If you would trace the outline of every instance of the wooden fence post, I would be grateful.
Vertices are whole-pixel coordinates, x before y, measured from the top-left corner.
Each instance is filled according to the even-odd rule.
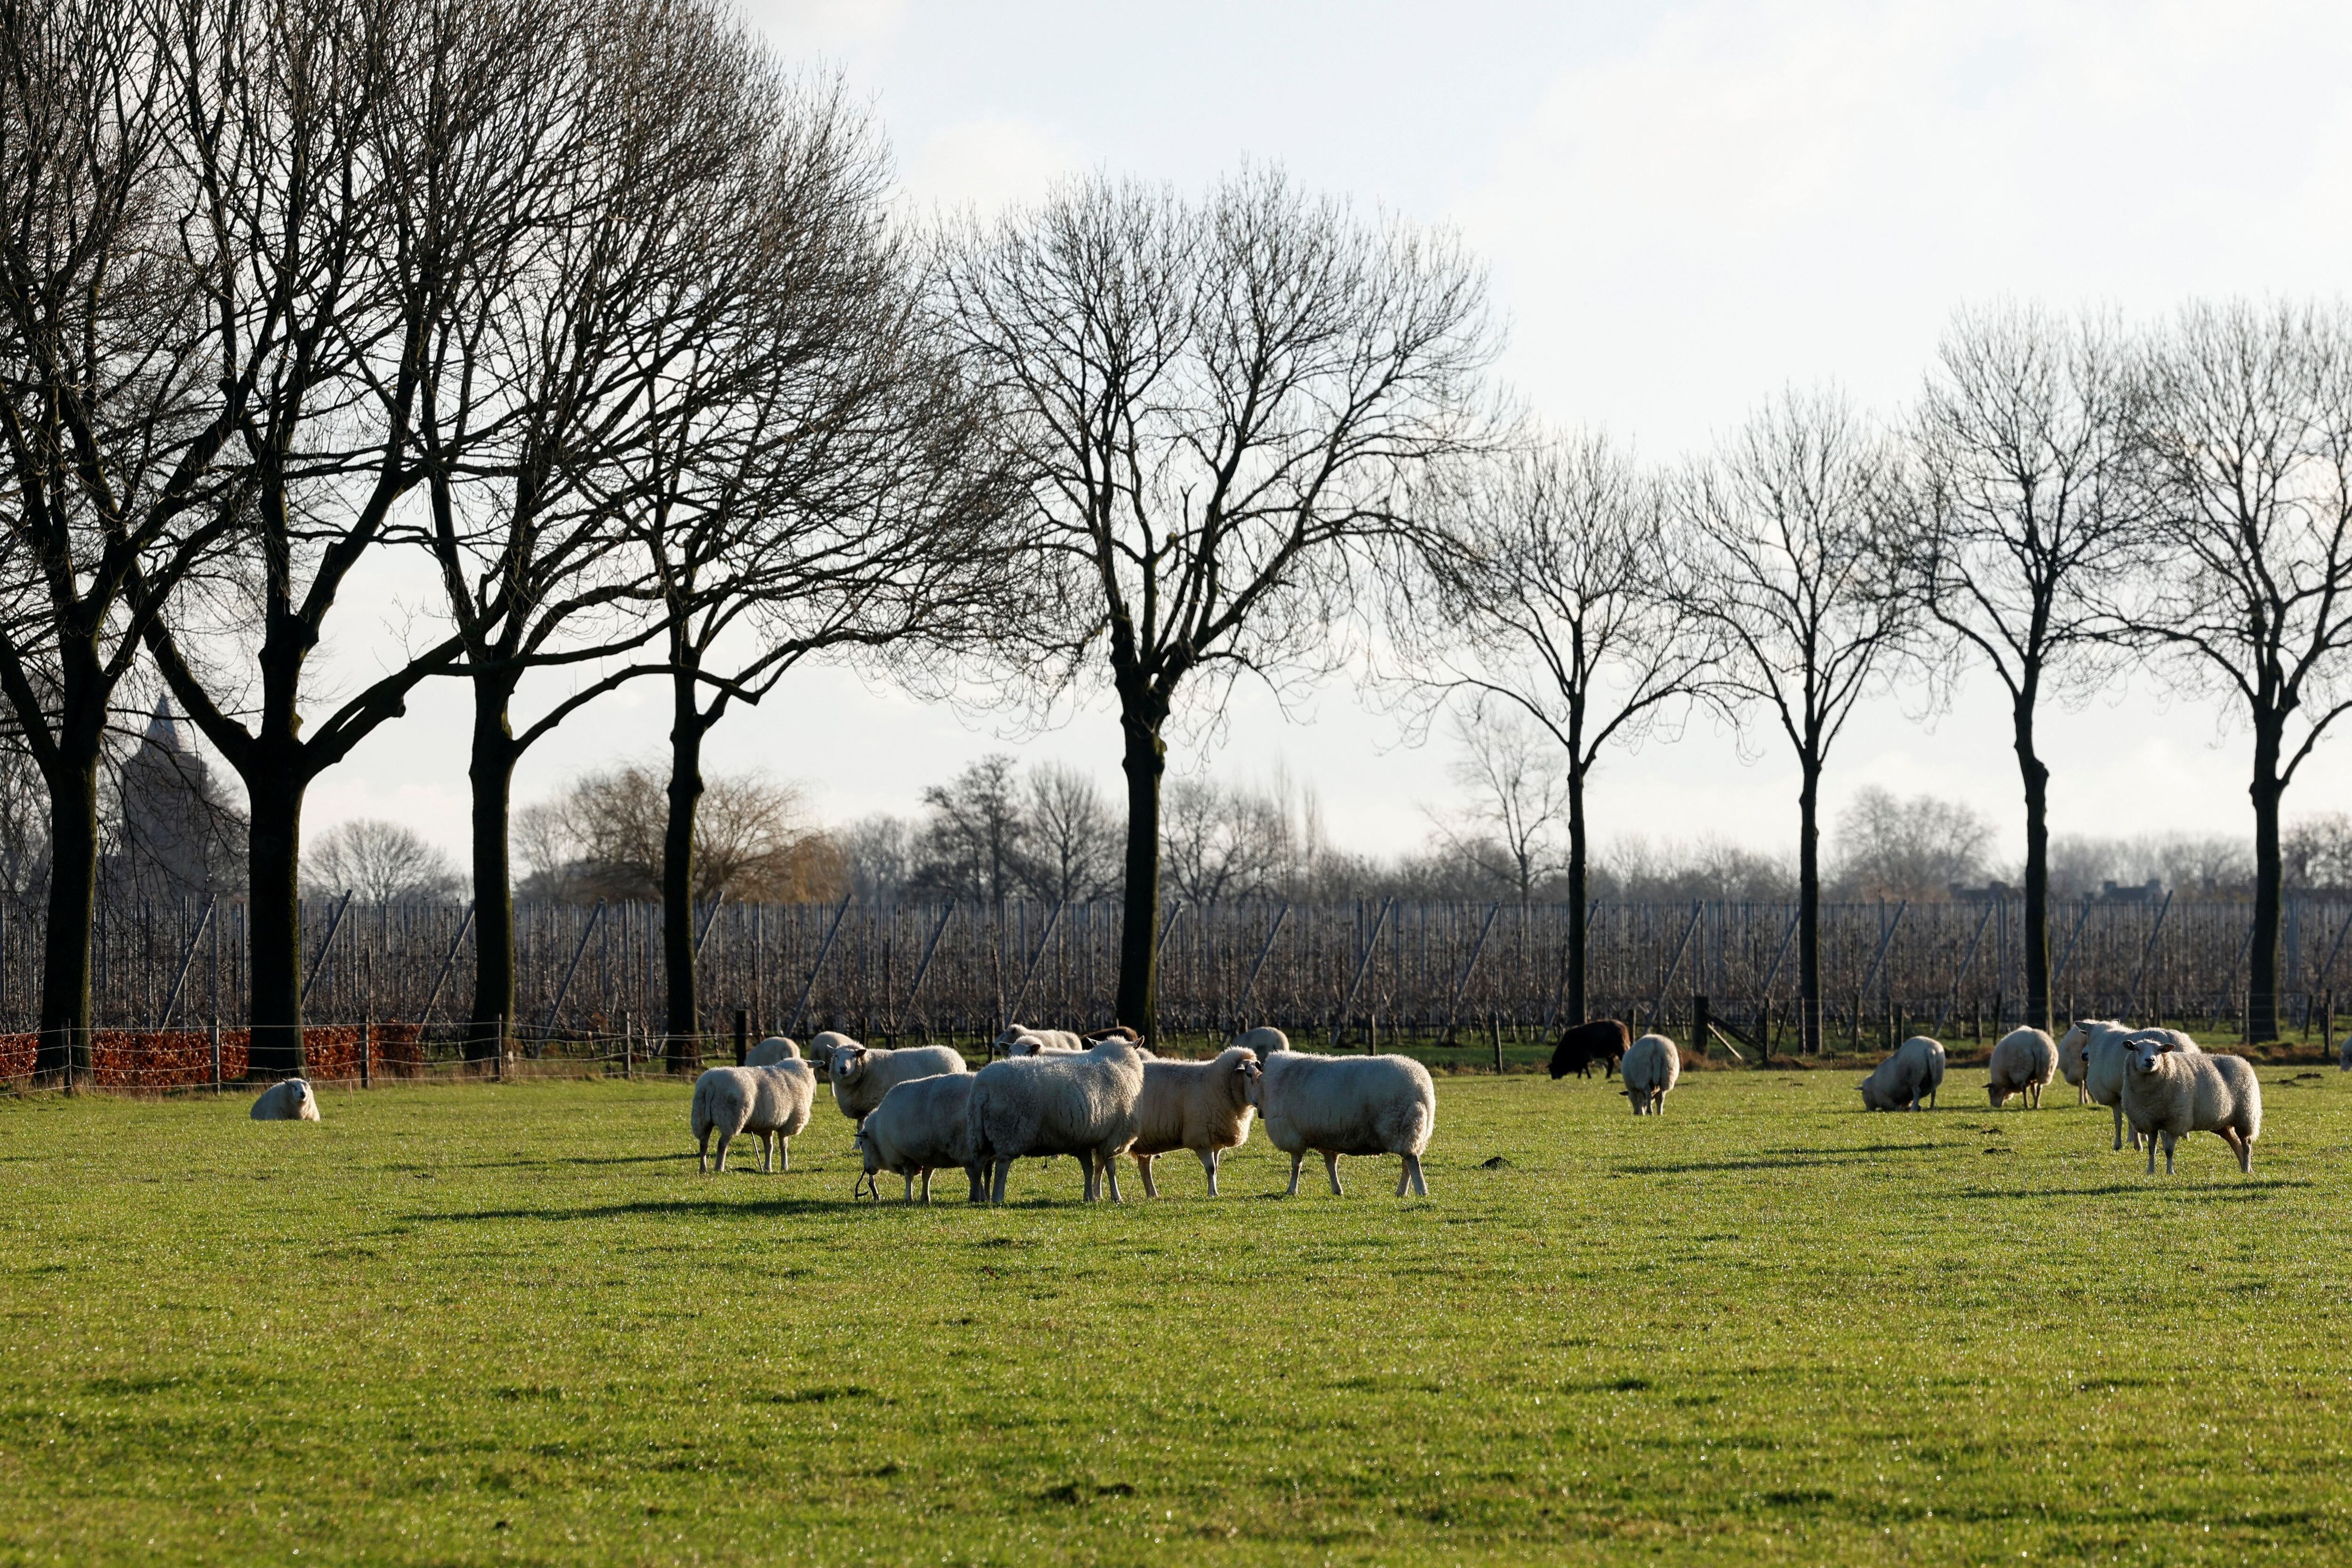
[[[735,1066],[744,1066],[747,1060],[749,1046],[749,1015],[746,1010],[738,1009],[734,1012],[733,1022],[735,1055]]]
[[[1706,995],[1695,994],[1693,997],[1693,1018],[1690,1037],[1694,1054],[1700,1057],[1708,1055],[1709,1005]]]
[[[372,1087],[372,1020],[363,1019],[360,1031],[360,1055],[361,1082],[363,1089]]]
[[[1500,1076],[1505,1070],[1499,1018],[1499,1014],[1489,1013],[1490,1037],[1493,1049],[1495,1070]]]
[[[223,1089],[220,1021],[216,1010],[211,1018],[210,1030],[211,1076],[213,1091],[217,1095]]]

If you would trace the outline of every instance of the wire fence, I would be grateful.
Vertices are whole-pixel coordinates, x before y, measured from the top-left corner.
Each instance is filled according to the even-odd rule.
[[[704,906],[694,910],[702,1034],[723,1045],[735,1030],[809,1034],[826,1027],[885,1043],[911,1038],[983,1047],[1008,1022],[1083,1027],[1112,1023],[1121,916],[1116,903],[914,903]],[[1325,1045],[1428,1044],[1475,1036],[1529,1044],[1563,1020],[1568,906],[1367,901],[1169,906],[1160,932],[1160,1037],[1177,1045],[1265,1022]],[[1824,905],[1822,950],[1825,1032],[1832,1046],[1869,1047],[1914,1030],[1973,1039],[2022,1019],[2024,921],[2018,900]],[[1588,1011],[1644,1026],[1688,1026],[1698,1005],[1739,1038],[1786,1042],[1798,984],[1791,903],[1593,904],[1588,957]],[[320,1053],[354,1047],[363,1024],[376,1047],[411,1052],[418,1073],[456,1069],[472,1000],[476,921],[466,904],[357,905],[348,899],[307,902],[302,912],[305,1017],[344,1021],[321,1036]],[[2244,1018],[2252,914],[2249,904],[2160,899],[2072,902],[2052,911],[2053,995],[2059,1014],[2175,1021],[2224,1032]],[[666,1016],[658,904],[530,905],[517,910],[518,994],[509,1030],[523,1060],[630,1065],[661,1049],[647,1035]],[[218,1022],[235,1057],[248,1014],[250,941],[243,904],[106,907],[93,928],[96,1034],[84,1058],[96,1068],[110,1031],[184,1055]],[[2331,1035],[2333,990],[2347,965],[2352,900],[2296,898],[2286,906],[2281,973],[2286,1027]],[[39,912],[0,909],[0,1024],[27,1053],[38,1000]],[[0,1038],[0,1077],[12,1076],[9,1041]]]

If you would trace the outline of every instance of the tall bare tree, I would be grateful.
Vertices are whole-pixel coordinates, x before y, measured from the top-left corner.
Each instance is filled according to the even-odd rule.
[[[2037,742],[2037,718],[2047,697],[2085,694],[2107,675],[2114,595],[2131,567],[2137,496],[2130,428],[2133,378],[2116,330],[2095,317],[2069,321],[2030,308],[1959,313],[1944,338],[1918,413],[1915,443],[1920,468],[1916,584],[1923,611],[1955,650],[1990,668],[2005,690],[2025,804],[2024,938],[2027,1023],[2051,1027],[2047,768]]]
[[[2174,675],[2189,689],[2223,694],[2253,732],[2250,794],[2254,817],[2255,890],[2249,965],[2248,1027],[2254,1041],[2277,1037],[2277,977],[2283,904],[2280,814],[2284,794],[2322,738],[2352,706],[2352,321],[2340,305],[2191,305],[2149,343],[2143,366],[2147,393],[2136,433],[2154,469],[2147,535],[2152,556],[2129,618],[2133,636],[2146,647],[2170,655]]]
[[[203,221],[204,195],[181,155],[184,133],[165,23],[172,10],[129,0],[0,0],[0,457],[10,504],[0,508],[0,693],[44,785],[50,851],[36,1071],[46,1079],[63,1074],[90,1023],[90,944],[99,865],[100,770],[110,714],[158,606],[220,546],[247,492],[222,456],[268,367],[265,361],[222,357],[207,333],[214,287],[233,258]]]
[[[1457,570],[1439,575],[1443,609],[1412,641],[1423,679],[1439,694],[1467,693],[1478,705],[1514,708],[1547,733],[1561,752],[1570,910],[1567,975],[1569,1017],[1585,1016],[1589,868],[1588,784],[1605,746],[1643,737],[1704,682],[1722,655],[1721,638],[1707,619],[1685,615],[1687,565],[1664,489],[1601,436],[1559,437],[1507,455],[1473,473],[1458,501],[1470,547]]]
[[[1686,510],[1705,544],[1693,571],[1690,605],[1720,631],[1729,648],[1710,691],[1738,715],[1761,710],[1788,741],[1799,767],[1799,946],[1801,1037],[1806,1051],[1818,1051],[1822,1037],[1820,954],[1820,784],[1832,747],[1858,702],[1883,685],[1911,629],[1911,595],[1905,592],[1900,459],[1837,394],[1790,392],[1767,405],[1691,478],[1685,489]]]
[[[1340,663],[1365,571],[1425,541],[1433,531],[1412,495],[1432,466],[1485,437],[1475,407],[1477,379],[1495,350],[1480,276],[1451,240],[1391,222],[1367,226],[1337,203],[1305,195],[1278,173],[1256,170],[1231,178],[1197,202],[1155,187],[1096,179],[1071,184],[1037,206],[962,230],[944,251],[936,289],[944,329],[982,359],[1036,472],[1034,611],[1020,628],[1037,651],[1026,668],[1054,691],[1104,662],[1119,710],[1128,806],[1118,1017],[1149,1030],[1155,1016],[1164,731],[1182,692],[1213,715],[1235,678],[1251,674],[1279,689]]]
[[[144,640],[184,710],[242,779],[250,802],[252,1072],[264,1077],[299,1071],[299,848],[300,811],[309,784],[381,725],[404,712],[408,693],[464,652],[455,634],[383,654],[388,670],[339,702],[308,689],[310,660],[357,571],[416,526],[402,510],[425,474],[416,426],[436,378],[452,368],[445,336],[466,319],[467,300],[506,268],[542,211],[530,195],[547,121],[543,73],[564,50],[573,10],[552,0],[319,0],[295,7],[248,7],[218,0],[172,0],[169,68],[185,176],[202,195],[185,229],[207,248],[208,355],[217,366],[251,367],[251,390],[233,402],[236,572],[200,596],[183,584],[168,618],[149,623]]]

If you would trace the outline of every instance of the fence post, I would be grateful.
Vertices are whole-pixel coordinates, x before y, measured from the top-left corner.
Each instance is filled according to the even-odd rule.
[[[1693,997],[1693,1018],[1691,1031],[1692,1048],[1695,1055],[1705,1058],[1708,1053],[1709,1003],[1706,995],[1695,994]]]
[[[631,1022],[625,1009],[619,1016],[621,1038],[623,1047],[624,1080],[629,1079],[633,1076],[632,1051],[633,1037]]]
[[[492,1058],[494,1081],[503,1082],[506,1077],[507,1055],[505,1016],[500,1013],[494,1020],[493,1047]]]
[[[210,1022],[210,1044],[212,1088],[216,1096],[223,1089],[222,1071],[220,1019],[215,1010]]]
[[[1505,1069],[1498,1013],[1490,1013],[1489,1019],[1490,1032],[1496,1073],[1502,1075]]]
[[[734,1011],[733,1021],[735,1055],[735,1066],[744,1066],[747,1059],[749,1045],[749,1015],[746,1010],[738,1009]]]
[[[372,1084],[372,1020],[363,1018],[360,1030],[360,1053],[361,1082],[363,1089],[370,1088]]]

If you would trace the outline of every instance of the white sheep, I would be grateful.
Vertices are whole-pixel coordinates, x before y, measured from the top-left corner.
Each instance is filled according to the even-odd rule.
[[[1076,1031],[1026,1027],[1016,1023],[1010,1026],[992,1042],[991,1055],[999,1058],[1016,1055],[1034,1055],[1047,1051],[1076,1054],[1087,1049],[1087,1043]]]
[[[2121,1097],[2130,1042],[2137,1034],[2171,1041],[2177,1048],[2194,1055],[2200,1049],[2186,1035],[2171,1030],[2134,1031],[2126,1025],[2111,1020],[2079,1020],[2070,1028],[2060,1046],[2062,1058],[2072,1054],[2084,1064],[2083,1086],[2092,1102],[2112,1108],[2114,1131],[2113,1149],[2122,1150],[2127,1134],[2133,1150],[2141,1146],[2138,1129],[2129,1126],[2122,1108]]]
[[[863,1185],[878,1199],[873,1178],[879,1170],[901,1174],[907,1182],[906,1199],[913,1202],[916,1180],[920,1180],[922,1202],[929,1204],[932,1172],[961,1167],[968,1175],[970,1202],[982,1202],[984,1193],[982,1168],[971,1153],[967,1117],[969,1098],[977,1075],[958,1072],[904,1081],[895,1084],[861,1124],[856,1139],[864,1160]]]
[[[320,1118],[313,1088],[302,1078],[290,1078],[272,1085],[257,1097],[249,1110],[250,1119],[257,1121],[319,1121]]]
[[[825,1060],[837,1109],[854,1122],[861,1121],[896,1084],[931,1076],[966,1074],[970,1070],[960,1051],[946,1046],[911,1047],[894,1049],[866,1046],[829,1032],[812,1041],[813,1053],[821,1043],[826,1047]]]
[[[2088,1067],[2081,1048],[2084,1039],[2082,1024],[2077,1023],[2056,1044],[2060,1073],[2064,1080],[2077,1089],[2077,1107],[2091,1103],[2085,1081]]]
[[[2147,1139],[2147,1173],[2153,1175],[2157,1142],[2162,1139],[2168,1175],[2172,1173],[2175,1144],[2179,1137],[2200,1130],[2217,1133],[2237,1156],[2242,1172],[2251,1173],[2252,1146],[2260,1135],[2262,1118],[2261,1090],[2254,1068],[2242,1057],[2182,1048],[2170,1031],[2147,1030],[2132,1035],[2126,1060],[2121,1109],[2136,1131]]]
[[[1645,1034],[1629,1047],[1619,1068],[1625,1092],[1634,1115],[1660,1115],[1665,1095],[1676,1086],[1680,1071],[1679,1052],[1675,1043],[1663,1034]]]
[[[1079,1158],[1084,1171],[1086,1202],[1098,1199],[1106,1177],[1112,1202],[1124,1202],[1117,1182],[1116,1160],[1134,1141],[1146,1064],[1140,1053],[1125,1040],[1110,1040],[1078,1054],[1041,1054],[992,1062],[974,1077],[966,1113],[973,1159],[991,1169],[990,1198],[1001,1205],[1013,1160],[1069,1153]]]
[[[744,1065],[754,1067],[774,1065],[784,1061],[801,1059],[801,1051],[798,1044],[787,1037],[773,1036],[764,1038],[750,1048]]]
[[[1209,1195],[1217,1196],[1221,1152],[1246,1142],[1254,1112],[1249,1097],[1250,1084],[1260,1069],[1253,1051],[1235,1046],[1205,1063],[1146,1059],[1143,1087],[1138,1107],[1138,1134],[1129,1152],[1140,1172],[1147,1196],[1157,1198],[1153,1164],[1158,1155],[1187,1148],[1196,1152],[1206,1172]]]
[[[790,1060],[772,1066],[713,1067],[698,1077],[692,1097],[689,1122],[698,1144],[698,1170],[709,1172],[709,1143],[713,1131],[719,1133],[717,1169],[723,1173],[730,1143],[746,1131],[761,1139],[762,1173],[770,1171],[777,1151],[781,1149],[780,1169],[789,1172],[789,1140],[806,1126],[813,1105],[815,1084],[814,1072],[805,1061]]]
[[[1339,1156],[1401,1155],[1402,1165],[1397,1195],[1429,1195],[1421,1160],[1434,1129],[1435,1092],[1429,1074],[1418,1061],[1401,1056],[1327,1057],[1276,1048],[1261,1056],[1261,1072],[1251,1084],[1251,1099],[1264,1121],[1268,1142],[1291,1156],[1291,1175],[1286,1195],[1296,1196],[1305,1153],[1310,1150],[1323,1154],[1333,1194],[1343,1195],[1337,1167]]]
[[[1946,1053],[1939,1041],[1925,1036],[1909,1037],[1858,1085],[1867,1110],[1876,1111],[1917,1110],[1923,1098],[1932,1109],[1946,1072]]]
[[[2058,1048],[2046,1031],[2025,1026],[2010,1032],[1998,1041],[1990,1056],[1988,1090],[1990,1106],[2000,1109],[2012,1094],[2022,1096],[2025,1109],[2038,1109],[2042,1090],[2057,1075]]]
[[[1262,1063],[1272,1052],[1291,1050],[1290,1043],[1283,1031],[1271,1026],[1260,1026],[1236,1035],[1228,1044],[1251,1050]]]

